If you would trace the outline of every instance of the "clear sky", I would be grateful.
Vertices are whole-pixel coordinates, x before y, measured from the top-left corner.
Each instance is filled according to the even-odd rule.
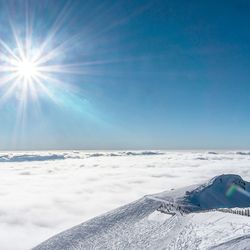
[[[86,1],[74,0],[70,1],[58,0],[14,1],[0,0],[0,9],[0,150],[53,149],[231,149],[250,149],[250,1],[180,1],[176,0],[166,1],[110,1],[94,0]]]

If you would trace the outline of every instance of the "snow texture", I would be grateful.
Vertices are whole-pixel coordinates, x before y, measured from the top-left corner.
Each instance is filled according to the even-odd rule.
[[[55,236],[33,249],[35,250],[84,249],[202,249],[215,247],[219,249],[227,249],[233,246],[243,249],[249,246],[249,238],[244,235],[232,239],[228,241],[232,229],[226,226],[224,230],[228,233],[223,232],[219,233],[217,229],[221,225],[220,219],[224,222],[230,223],[234,216],[218,214],[218,212],[208,212],[198,215],[192,212],[201,212],[205,209],[215,209],[219,207],[232,207],[237,198],[239,207],[250,206],[250,198],[247,196],[239,197],[240,191],[235,190],[235,193],[231,196],[227,196],[225,190],[232,185],[236,185],[246,191],[250,191],[250,184],[242,180],[240,176],[234,175],[221,175],[204,184],[197,187],[188,188],[189,192],[181,196],[183,189],[171,192],[166,192],[156,195],[147,196],[137,201],[117,209],[102,216],[98,217]],[[176,212],[172,217],[162,218],[156,222],[152,222],[149,216],[156,212],[165,203],[171,203],[177,209]],[[197,231],[201,229],[208,231],[216,230],[220,237],[215,236],[209,240],[203,238]],[[233,229],[236,235],[235,229],[240,230],[242,227],[250,233],[250,224],[245,225],[245,222],[239,217],[240,225],[239,229],[237,224],[233,224]],[[193,208],[188,215],[179,213],[180,206],[189,208]],[[197,206],[197,199],[200,203],[200,207]],[[196,220],[200,215],[201,219]],[[217,246],[218,242],[223,242]],[[207,196],[207,200],[203,198]],[[250,222],[250,218],[246,219]],[[221,198],[223,202],[220,202]]]

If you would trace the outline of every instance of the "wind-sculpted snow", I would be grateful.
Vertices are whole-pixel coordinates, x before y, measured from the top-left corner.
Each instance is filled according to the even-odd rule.
[[[63,151],[41,152],[1,152],[2,161],[0,161],[0,249],[7,250],[23,250],[30,249],[41,242],[66,229],[123,205],[138,199],[146,195],[173,189],[177,190],[182,187],[197,183],[203,183],[215,176],[225,173],[235,173],[250,181],[250,155],[237,154],[233,151],[211,151],[217,154],[211,154],[207,151],[160,151],[156,150],[126,151],[119,151]],[[33,159],[27,162],[27,155]],[[35,161],[39,156],[44,160]],[[246,216],[232,215],[237,218]],[[197,159],[201,157],[206,158],[206,160]],[[186,194],[184,188],[182,196]],[[144,152],[156,152],[154,154]]]
[[[223,219],[225,220],[225,215],[218,217],[218,212],[209,212],[202,214],[207,223],[205,228],[202,220],[195,223],[196,216],[194,212],[200,212],[205,209],[215,209],[219,207],[232,207],[236,199],[238,199],[238,207],[250,207],[250,201],[249,196],[239,196],[240,192],[237,188],[232,195],[228,196],[226,191],[234,184],[245,192],[249,192],[249,183],[242,180],[240,176],[234,175],[221,175],[204,184],[197,187],[193,186],[174,191],[166,192],[155,195],[147,196],[137,201],[117,209],[102,216],[95,218],[55,236],[34,248],[34,250],[54,250],[99,249],[183,249],[203,249],[214,246],[219,243],[214,238],[208,239],[208,237],[198,237],[194,231],[198,230],[203,226],[203,230],[207,230],[216,229],[217,225],[212,223],[214,214],[216,221]],[[238,249],[245,249],[244,247],[249,246],[249,238],[244,236],[237,237],[238,233],[234,236],[233,240],[227,241],[231,229],[226,228],[224,230],[229,233],[226,236],[222,233],[216,232],[221,235],[220,242],[216,249],[229,249],[232,245]],[[173,210],[168,214],[176,214],[170,218],[166,216],[159,220],[153,221],[149,219],[155,213],[165,204],[170,204]],[[250,218],[247,218],[248,224],[244,226],[243,220],[239,218],[241,228],[244,227],[244,232],[248,231],[250,234]],[[226,215],[228,222],[232,224],[232,219],[235,219],[234,215],[227,215]],[[238,225],[233,223],[233,229],[238,229]],[[186,210],[190,213],[185,216],[182,212]],[[207,200],[203,198],[207,196]]]
[[[217,246],[212,247],[210,250],[230,250],[241,249],[248,250],[250,245],[250,234],[236,238],[232,239],[224,243],[222,243]]]
[[[213,179],[209,183],[199,187],[191,192],[189,191],[186,199],[194,205],[204,210],[208,209],[221,208],[244,207],[250,207],[250,184],[247,182],[242,180],[241,176],[233,175],[223,175],[217,177]]]
[[[143,198],[135,202],[108,213],[103,216],[98,217],[62,233],[47,241],[34,249],[51,249],[55,250],[72,249],[110,249],[108,248],[117,249],[133,249],[132,244],[129,243],[130,239],[125,240],[120,242],[113,239],[113,235],[115,237],[121,233],[125,236],[127,228],[136,223],[139,222],[156,210],[160,206],[160,202]],[[110,239],[109,243],[105,240]]]

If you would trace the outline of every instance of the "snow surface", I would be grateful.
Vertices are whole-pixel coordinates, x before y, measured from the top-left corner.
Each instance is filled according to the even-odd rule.
[[[241,177],[234,175],[222,175],[215,178],[209,182],[197,187],[189,187],[187,192],[183,193],[183,189],[170,192],[166,192],[156,195],[146,196],[138,201],[134,202],[68,230],[55,236],[36,247],[34,250],[85,249],[207,249],[215,247],[219,249],[227,249],[236,245],[239,249],[244,249],[249,247],[250,223],[250,218],[242,219],[238,214],[237,217],[219,212],[203,212],[205,209],[212,209],[220,207],[232,207],[238,197],[238,207],[246,206],[250,208],[250,198],[247,196],[238,196],[243,195],[238,189],[229,197],[224,190],[235,184],[247,192],[250,190],[250,184],[242,180]],[[162,205],[169,202],[177,208],[175,215],[154,219],[155,214]],[[188,214],[179,214],[180,206],[183,206],[183,210],[193,208]],[[201,205],[197,206],[197,199]],[[204,230],[206,235],[201,235]],[[198,211],[203,213],[197,214]],[[206,195],[207,199],[203,199]]]
[[[178,188],[193,184],[201,183],[217,175],[225,173],[232,173],[241,175],[245,180],[250,180],[250,152],[225,152],[221,151],[211,152],[190,152],[182,151],[178,152],[168,151],[121,151],[107,152],[79,151],[57,152],[0,152],[0,249],[7,250],[18,250],[29,249],[52,236],[75,225],[128,203],[150,194]],[[233,232],[230,227],[234,228],[240,232],[236,225],[245,230],[245,235],[249,233],[248,228],[249,222],[247,217],[216,212],[225,219],[225,228],[228,224],[228,232]],[[232,235],[227,237],[229,242],[235,236],[241,237],[243,234]],[[235,218],[232,227],[227,218]],[[162,222],[154,222],[150,214],[151,222],[155,225]],[[220,230],[227,234],[227,230],[222,226]],[[195,215],[199,221],[200,213]],[[204,237],[208,235],[204,229]],[[218,240],[218,244],[223,243]]]

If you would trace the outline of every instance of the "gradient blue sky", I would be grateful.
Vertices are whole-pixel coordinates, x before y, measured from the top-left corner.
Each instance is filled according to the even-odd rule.
[[[78,65],[74,72],[58,74],[56,78],[63,82],[67,82],[67,87],[54,86],[49,80],[45,84],[59,101],[55,102],[42,93],[37,101],[27,97],[26,111],[19,115],[18,103],[20,99],[17,92],[0,105],[0,150],[24,149],[145,149],[245,149],[250,148],[250,31],[250,1],[97,1],[64,0],[11,1],[1,0],[0,5],[0,38],[14,49],[15,45],[10,25],[11,21],[21,38],[27,21],[32,23],[34,47],[38,46],[51,32],[56,23],[59,27],[49,46],[53,49],[64,41],[69,41],[66,48],[56,60],[61,63]],[[0,84],[0,98],[8,89]]]

